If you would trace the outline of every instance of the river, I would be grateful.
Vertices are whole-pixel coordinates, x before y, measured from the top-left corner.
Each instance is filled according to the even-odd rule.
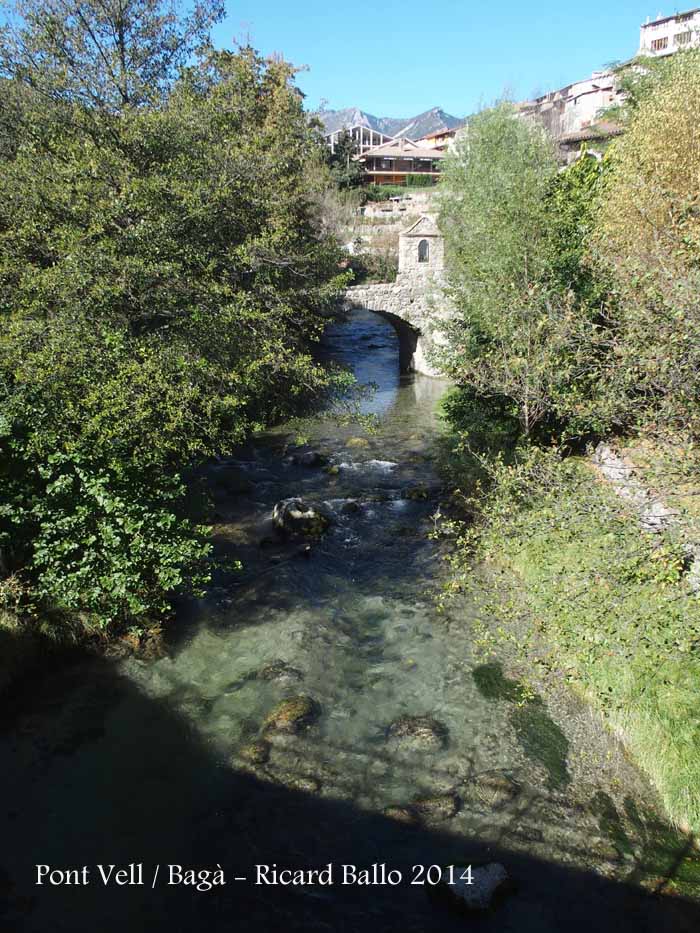
[[[364,407],[379,419],[376,432],[321,415],[304,426],[301,447],[285,427],[270,432],[210,471],[217,512],[215,536],[218,557],[242,560],[241,570],[221,569],[206,600],[182,606],[165,655],[154,659],[82,659],[44,678],[23,699],[23,709],[6,720],[0,760],[2,798],[0,880],[7,932],[70,933],[85,931],[397,931],[462,930],[470,924],[430,898],[418,866],[500,861],[515,883],[516,890],[478,922],[485,931],[697,930],[698,910],[680,899],[653,896],[687,855],[686,842],[665,826],[654,792],[585,704],[557,684],[524,698],[508,658],[482,658],[476,648],[472,624],[479,606],[462,601],[440,615],[434,601],[446,577],[439,545],[428,536],[444,497],[434,458],[440,427],[436,406],[446,384],[422,376],[399,376],[397,339],[389,323],[360,311],[326,333],[326,352],[377,388]],[[324,536],[311,542],[281,539],[271,527],[274,502],[291,495],[326,504],[335,519]],[[255,865],[317,869],[331,863],[335,884],[287,887],[255,884]],[[262,728],[277,704],[301,695],[313,707],[305,727],[294,734]],[[172,864],[199,870],[223,868],[227,884],[208,891],[166,882]],[[342,865],[366,868],[374,863],[402,873],[403,884],[342,885]],[[89,866],[88,884],[33,885],[37,862],[59,870]],[[135,884],[103,884],[95,865],[139,866],[127,876]],[[314,451],[322,458],[309,466],[298,462],[301,453]]]

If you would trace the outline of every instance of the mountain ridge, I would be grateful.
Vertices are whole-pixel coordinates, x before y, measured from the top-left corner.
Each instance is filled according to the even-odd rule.
[[[317,114],[327,133],[357,125],[361,125],[390,136],[406,136],[412,139],[418,139],[430,133],[457,127],[463,124],[464,120],[447,113],[438,106],[410,118],[378,117],[355,107],[338,110],[325,110]]]

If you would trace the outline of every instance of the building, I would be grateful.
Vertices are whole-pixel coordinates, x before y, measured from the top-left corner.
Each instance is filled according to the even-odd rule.
[[[601,159],[607,147],[614,139],[622,134],[623,130],[619,125],[605,121],[599,121],[586,128],[560,136],[557,140],[560,162],[570,164],[579,158],[583,146],[588,154]]]
[[[456,136],[460,127],[439,130],[422,137],[416,141],[418,145],[424,148],[435,149],[441,151],[446,151],[452,143]]]
[[[543,124],[553,137],[558,138],[579,132],[593,126],[596,122],[601,112],[622,100],[616,73],[611,70],[593,72],[591,77],[571,84],[530,101],[524,102],[518,105],[523,117],[535,119]]]
[[[444,157],[444,153],[439,150],[422,146],[404,137],[399,137],[367,150],[356,157],[364,168],[367,182],[377,184],[406,185],[408,176],[413,175],[427,176],[435,183],[440,175],[440,162]]]
[[[338,140],[344,133],[348,132],[351,136],[356,148],[356,152],[361,155],[368,150],[375,147],[391,141],[393,137],[379,132],[363,125],[358,124],[351,127],[343,127],[330,133],[325,134],[324,139],[333,154],[335,151],[335,146]]]
[[[640,28],[640,37],[639,54],[657,57],[669,55],[680,50],[700,46],[700,8],[696,8],[683,13],[679,13],[666,17],[659,16],[654,22],[649,19]]]

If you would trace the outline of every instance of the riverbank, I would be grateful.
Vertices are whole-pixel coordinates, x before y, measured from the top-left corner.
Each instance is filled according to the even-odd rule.
[[[685,831],[700,832],[700,726],[697,713],[700,690],[700,659],[697,648],[700,631],[700,602],[688,580],[686,555],[679,539],[642,532],[634,504],[620,499],[585,459],[572,458],[564,464],[543,453],[529,465],[530,475],[500,472],[501,488],[493,493],[479,541],[479,552],[498,570],[508,594],[501,611],[511,639],[523,640],[541,668],[571,683],[600,713],[654,783],[672,820]]]

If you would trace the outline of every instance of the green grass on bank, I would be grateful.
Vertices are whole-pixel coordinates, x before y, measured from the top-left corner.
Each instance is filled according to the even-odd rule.
[[[657,787],[671,818],[681,826],[700,833],[700,598],[689,591],[682,555],[676,545],[640,531],[634,515],[596,478],[588,465],[571,461],[561,468],[560,481],[543,484],[536,498],[519,509],[496,510],[482,541],[487,554],[515,573],[542,644],[551,652],[550,664],[580,688],[602,712]]]

